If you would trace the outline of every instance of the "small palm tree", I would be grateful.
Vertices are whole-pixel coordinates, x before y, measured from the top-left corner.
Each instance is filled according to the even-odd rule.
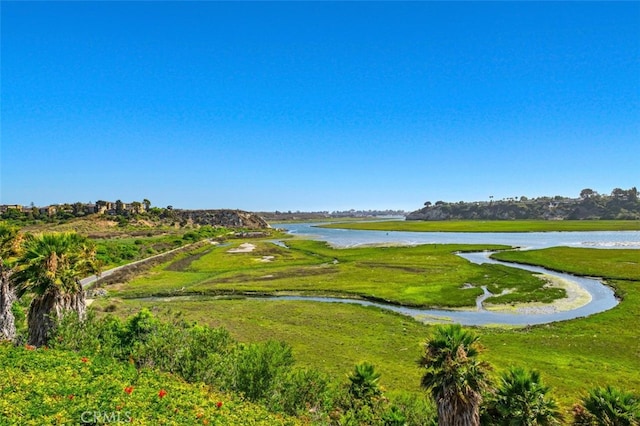
[[[35,294],[29,308],[28,319],[29,343],[36,346],[45,345],[56,321],[67,311],[73,311],[83,318],[86,311],[85,296],[79,279],[98,272],[94,246],[85,238],[73,233],[53,233],[27,237],[23,245],[24,251],[17,261],[19,266],[12,279],[16,286],[18,298],[29,291]]]
[[[556,425],[560,424],[561,415],[554,399],[547,396],[550,388],[543,384],[539,372],[535,371],[528,371],[520,367],[514,367],[502,374],[498,388],[488,405],[487,412],[492,419],[491,424],[507,425],[532,426],[538,425],[543,426]]]
[[[378,383],[381,376],[382,375],[375,370],[375,366],[367,363],[356,364],[354,371],[349,376],[349,384],[348,393],[354,398],[366,404],[370,404],[375,398],[382,395],[382,391]]]
[[[582,405],[577,405],[574,409],[574,425],[633,426],[640,425],[640,398],[628,392],[623,391],[610,386],[603,388],[598,388],[591,390],[587,396],[583,398]]]
[[[482,399],[482,391],[488,388],[489,383],[487,375],[490,368],[488,364],[477,359],[480,349],[477,336],[472,332],[464,330],[459,324],[436,327],[433,337],[425,344],[425,353],[418,363],[427,370],[421,381],[422,387],[430,391],[437,405],[439,426],[476,426],[480,424],[479,409]]]
[[[16,332],[15,323],[15,319],[12,310],[13,303],[16,299],[15,290],[11,284],[11,276],[13,269],[12,259],[17,253],[17,249],[19,238],[17,228],[9,226],[4,223],[0,225],[0,340],[14,340]]]

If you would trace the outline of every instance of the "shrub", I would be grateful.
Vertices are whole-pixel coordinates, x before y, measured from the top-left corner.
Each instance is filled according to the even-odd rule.
[[[636,426],[640,424],[640,399],[635,395],[629,392],[623,391],[613,387],[609,386],[602,388],[602,387],[591,390],[587,396],[582,399],[582,404],[578,404],[573,408],[574,418],[574,425],[587,426],[597,425],[612,426]]]
[[[295,368],[281,375],[274,387],[273,397],[270,402],[270,407],[276,411],[281,411],[291,415],[306,416],[316,421],[325,417],[332,404],[330,384],[330,380],[328,376],[316,370],[310,369],[305,369]]]
[[[267,412],[265,408],[243,401],[236,395],[222,393],[208,386],[189,384],[172,375],[148,369],[139,370],[130,364],[99,356],[80,356],[74,352],[43,348],[15,347],[8,344],[0,344],[0,411],[2,415],[1,425],[105,424],[166,425],[190,425],[201,424],[234,425],[246,424],[267,426],[301,424],[298,420]]]
[[[232,390],[242,393],[247,398],[252,401],[258,401],[266,398],[273,390],[277,382],[292,366],[294,361],[290,347],[285,342],[266,341],[268,342],[258,344],[238,345],[234,357],[230,370],[231,374],[230,381]]]
[[[437,411],[433,402],[429,399],[425,398],[422,394],[418,394],[405,392],[401,392],[390,396],[392,410],[398,411],[404,415],[404,425],[409,426],[437,426]]]

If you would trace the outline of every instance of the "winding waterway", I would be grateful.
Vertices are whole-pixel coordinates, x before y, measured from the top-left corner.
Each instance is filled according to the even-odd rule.
[[[411,245],[432,243],[479,244],[502,244],[525,249],[536,249],[557,246],[603,248],[629,248],[640,249],[640,231],[590,232],[501,233],[397,232],[350,230],[314,227],[315,224],[278,224],[273,226],[285,229],[292,234],[327,242],[337,247],[354,247],[362,245],[387,243]],[[302,296],[279,296],[268,298],[274,300],[300,300],[317,302],[348,303],[366,306],[374,306],[407,315],[425,322],[454,322],[466,325],[526,325],[541,324],[587,316],[613,308],[618,303],[612,290],[599,280],[551,271],[543,268],[497,261],[489,258],[490,253],[467,253],[459,255],[472,262],[479,263],[487,262],[503,264],[550,276],[578,286],[588,292],[590,299],[587,303],[569,310],[542,309],[508,312],[485,311],[480,300],[475,310],[454,310],[418,309],[354,299]]]

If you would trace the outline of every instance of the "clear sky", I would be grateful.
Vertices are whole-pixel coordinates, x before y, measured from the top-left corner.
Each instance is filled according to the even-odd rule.
[[[249,210],[419,209],[425,201],[468,201],[550,195],[577,196],[584,187],[608,194],[613,189],[640,186],[640,2],[237,2],[1,2],[1,202],[43,205],[61,202],[150,199],[153,205],[181,208],[238,208]]]

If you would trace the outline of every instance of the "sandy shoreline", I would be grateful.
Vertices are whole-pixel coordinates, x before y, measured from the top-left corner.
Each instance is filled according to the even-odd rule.
[[[587,304],[592,300],[591,294],[587,291],[577,284],[568,280],[550,275],[542,274],[542,276],[547,282],[546,287],[562,288],[566,291],[567,297],[556,300],[551,303],[543,303],[537,302],[506,305],[493,305],[489,303],[484,303],[484,308],[489,311],[528,314],[544,314],[574,310]]]
[[[254,251],[256,247],[254,244],[248,243],[243,243],[238,246],[238,247],[227,250],[228,253],[249,253]]]

